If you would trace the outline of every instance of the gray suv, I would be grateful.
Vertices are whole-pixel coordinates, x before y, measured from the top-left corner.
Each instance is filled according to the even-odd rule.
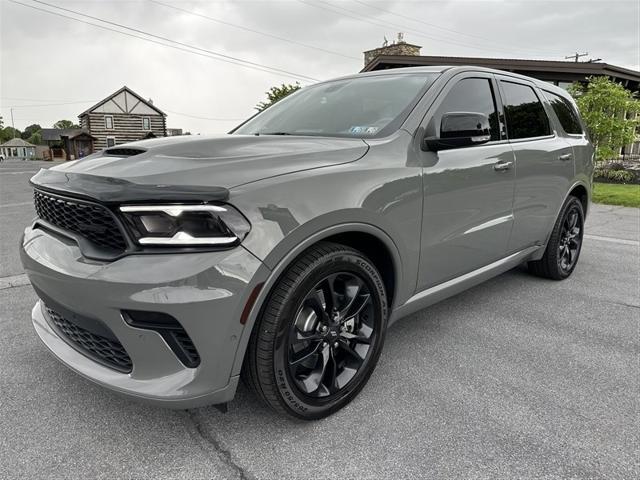
[[[39,298],[31,314],[36,333],[57,358],[79,374],[119,393],[164,406],[183,408],[230,402],[242,377],[259,398],[279,412],[303,419],[320,419],[345,406],[364,387],[381,353],[387,328],[396,320],[525,262],[534,274],[559,281],[570,276],[578,260],[591,188],[593,150],[571,97],[564,91],[546,82],[499,71],[477,68],[426,67],[368,73],[328,81],[304,88],[243,123],[228,135],[213,137],[187,136],[142,141],[113,147],[80,160],[38,172],[32,179],[37,217],[24,233],[20,258]]]

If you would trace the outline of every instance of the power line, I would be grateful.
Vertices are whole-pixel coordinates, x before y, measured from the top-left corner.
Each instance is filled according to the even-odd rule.
[[[155,0],[148,0],[149,2],[182,12],[194,16],[209,20],[221,24],[229,26],[282,41],[307,48],[316,50],[350,59],[360,60],[360,58],[333,51],[287,38],[272,34],[222,20],[190,10],[168,4]]]
[[[380,27],[387,29],[391,27],[401,29],[410,32],[419,37],[459,46],[485,51],[496,52],[505,47],[486,48],[481,46],[428,35],[418,30],[402,25],[386,21],[385,24],[374,21],[358,12],[353,11],[327,2],[312,2],[305,0],[296,0],[299,2],[315,8],[322,9],[340,15],[351,18]]]
[[[55,9],[62,10],[105,23],[117,26],[124,29],[133,31],[168,42],[186,47],[184,48],[159,41],[125,32],[97,24],[85,21],[80,19],[27,4],[14,0],[8,0],[11,2],[26,7],[53,15],[72,20],[85,24],[131,37],[140,39],[145,41],[196,55],[237,65],[272,74],[284,74],[289,77],[303,80],[318,81],[318,79],[304,75],[257,63],[204,49],[130,27],[105,20],[68,9],[45,3],[38,0],[31,0]]]
[[[87,100],[83,101],[79,101],[59,103],[43,104],[16,105],[8,106],[4,106],[0,107],[1,108],[23,108],[38,107],[61,106],[66,105],[81,104],[94,102],[96,101]]]
[[[245,120],[245,118],[217,118],[198,116],[164,109],[166,112],[195,119],[198,119],[212,121],[226,121],[233,122]]]
[[[381,8],[366,2],[359,0],[351,0],[354,2],[368,7],[389,14],[415,22],[437,29],[457,35],[461,35],[472,38],[476,38],[488,42],[494,46],[500,48],[504,48],[504,45],[489,38],[477,35],[471,34],[456,30],[450,29],[415,18],[399,13]]]
[[[241,63],[234,64],[246,64],[245,66],[252,66],[270,70],[278,73],[282,73],[302,79],[317,81],[319,80],[301,74],[297,74],[289,71],[265,65],[231,56],[181,42],[162,36],[153,34],[145,31],[107,20],[62,7],[54,5],[38,0],[32,0],[33,2],[45,5],[49,7],[64,11],[111,25],[155,38],[185,47],[204,52],[208,54]]]
[[[27,101],[36,102],[71,102],[74,100],[46,99],[38,99],[19,97],[0,97],[0,99],[9,100]],[[87,100],[85,102],[89,102],[93,100]],[[79,100],[77,100],[77,102],[82,102]],[[83,102],[86,100],[81,101]]]
[[[344,16],[363,22],[387,29],[391,27],[400,29],[411,32],[415,35],[419,37],[451,44],[453,45],[462,46],[483,50],[487,50],[487,49],[473,45],[440,38],[425,34],[417,30],[412,29],[405,26],[389,22],[384,23],[380,23],[360,14],[336,5],[331,4],[324,2],[317,2],[313,3],[305,0],[297,0],[301,3],[317,8],[332,12],[338,15]]]
[[[94,103],[99,100],[86,100],[84,101],[79,101],[59,103],[47,104],[23,105],[2,106],[1,108],[8,109],[17,108],[40,107],[58,106],[67,105],[81,104],[88,103]],[[245,119],[244,117],[232,118],[207,117],[194,115],[181,112],[164,109],[167,112],[174,114],[191,118],[212,121],[240,121]],[[42,101],[44,100],[30,99],[28,100],[35,101]],[[7,96],[2,98],[8,98]]]

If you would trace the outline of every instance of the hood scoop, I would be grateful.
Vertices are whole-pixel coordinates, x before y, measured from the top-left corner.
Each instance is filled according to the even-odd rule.
[[[146,152],[146,150],[137,148],[125,147],[116,147],[114,148],[106,149],[103,154],[124,157],[128,157],[137,155]]]

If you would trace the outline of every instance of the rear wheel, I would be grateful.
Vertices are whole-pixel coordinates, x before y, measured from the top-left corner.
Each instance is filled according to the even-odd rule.
[[[570,276],[577,264],[581,249],[584,230],[584,212],[581,201],[575,197],[570,196],[565,203],[555,224],[544,255],[541,260],[528,262],[529,270],[535,275],[556,280],[561,280]]]
[[[358,251],[338,244],[320,243],[303,253],[284,274],[272,292],[252,335],[245,363],[244,377],[262,399],[277,411],[306,420],[323,418],[343,407],[356,396],[366,383],[376,364],[383,345],[387,319],[386,296],[382,280],[374,265]]]

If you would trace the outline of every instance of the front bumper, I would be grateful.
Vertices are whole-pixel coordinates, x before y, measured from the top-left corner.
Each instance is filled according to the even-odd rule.
[[[261,262],[241,246],[229,251],[194,253],[129,255],[109,263],[86,260],[77,245],[37,228],[26,228],[21,247],[21,257],[26,273],[37,292],[77,315],[98,320],[111,330],[130,356],[133,366],[131,373],[122,373],[101,364],[86,356],[62,338],[54,328],[41,300],[33,307],[32,318],[35,329],[41,339],[57,358],[79,374],[114,391],[167,407],[186,408],[229,401],[233,398],[239,377],[232,374],[234,361],[244,326],[240,321],[242,311],[254,286],[260,282]],[[132,327],[124,319],[122,310],[160,312],[173,316],[188,333],[200,356],[200,364],[195,368],[186,367],[157,331]]]

